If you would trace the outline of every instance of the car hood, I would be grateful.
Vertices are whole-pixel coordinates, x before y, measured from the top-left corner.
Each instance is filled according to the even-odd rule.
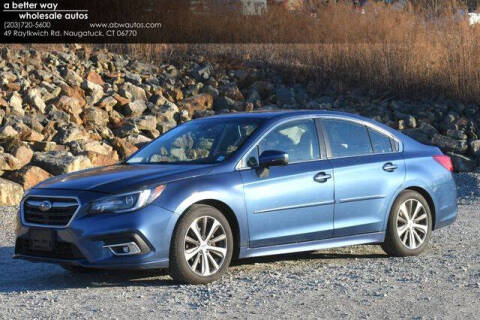
[[[35,188],[42,189],[55,189],[70,190],[93,191],[112,194],[129,191],[133,189],[137,189],[142,187],[168,183],[177,180],[203,175],[211,171],[214,165],[184,165],[162,164],[153,164],[149,165],[141,164],[134,165],[124,164],[95,168],[76,172],[51,178],[35,186]]]

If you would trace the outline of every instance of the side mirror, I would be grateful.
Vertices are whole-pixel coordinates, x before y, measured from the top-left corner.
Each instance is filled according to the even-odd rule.
[[[267,150],[263,152],[262,153],[259,158],[259,166],[262,168],[267,168],[273,166],[283,166],[288,164],[289,158],[287,153],[281,151],[273,150]]]

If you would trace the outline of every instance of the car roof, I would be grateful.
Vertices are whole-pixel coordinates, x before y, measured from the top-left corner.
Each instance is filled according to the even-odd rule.
[[[239,118],[245,118],[278,119],[285,119],[298,117],[311,115],[312,116],[334,116],[332,115],[348,118],[358,119],[365,120],[370,120],[363,117],[354,114],[342,112],[323,110],[279,110],[277,111],[261,111],[245,112],[231,113],[219,114],[208,117],[208,119],[215,119],[222,118],[220,119]]]

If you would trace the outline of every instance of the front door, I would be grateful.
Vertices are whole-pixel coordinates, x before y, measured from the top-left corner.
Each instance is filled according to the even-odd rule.
[[[246,163],[250,163],[252,167],[241,171],[244,187],[245,200],[248,216],[250,247],[259,247],[316,240],[331,237],[333,228],[334,188],[332,167],[329,160],[321,159],[316,127],[314,120],[310,119],[292,121],[274,128],[247,156]],[[289,156],[289,164],[285,166],[279,166],[271,167],[266,175],[259,174],[259,170],[254,168],[258,162],[258,155],[267,150],[285,151]]]

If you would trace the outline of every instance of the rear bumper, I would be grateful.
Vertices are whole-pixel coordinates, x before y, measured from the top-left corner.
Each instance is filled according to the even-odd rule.
[[[22,259],[34,262],[41,262],[88,267],[102,269],[159,269],[168,267],[170,242],[173,231],[179,215],[153,204],[132,213],[88,215],[81,209],[68,226],[64,228],[41,226],[30,226],[18,218],[17,233],[17,238],[14,259]],[[30,229],[48,229],[53,231],[55,247],[50,251],[40,251],[29,246]],[[106,246],[114,244],[133,242],[140,248],[140,252],[130,255],[116,255]],[[84,197],[94,197],[94,195],[79,195],[81,203],[86,203]],[[55,191],[55,196],[63,192]],[[41,190],[44,196],[45,190]]]
[[[434,189],[435,201],[435,213],[436,211],[434,229],[438,229],[449,225],[455,222],[458,214],[457,196],[456,185],[452,176],[448,182],[437,185]]]

